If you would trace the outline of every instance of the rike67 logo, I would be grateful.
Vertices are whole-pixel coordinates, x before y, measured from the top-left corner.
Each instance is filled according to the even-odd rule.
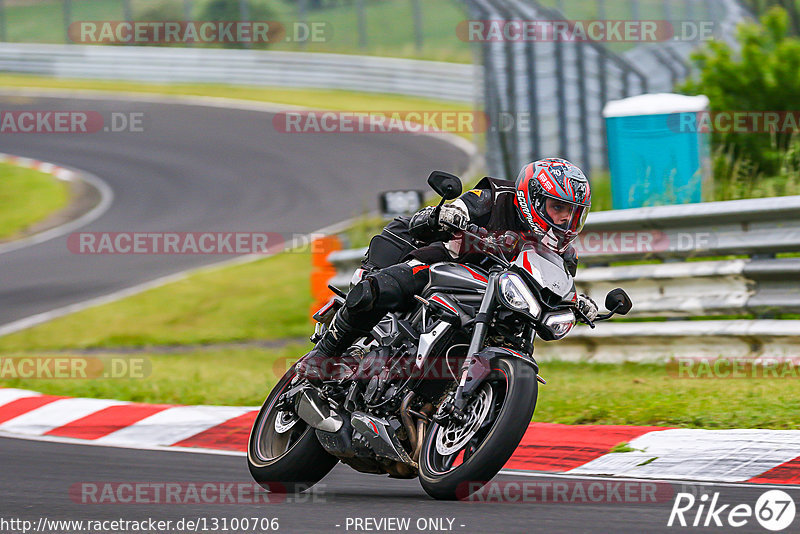
[[[769,490],[762,494],[756,502],[754,507],[748,504],[733,504],[720,502],[720,493],[716,492],[709,498],[709,494],[704,494],[697,498],[693,494],[681,492],[677,494],[666,526],[695,527],[727,527],[738,528],[749,524],[753,518],[764,528],[770,531],[781,531],[789,527],[794,521],[796,512],[795,503],[792,497],[787,493],[781,490]]]

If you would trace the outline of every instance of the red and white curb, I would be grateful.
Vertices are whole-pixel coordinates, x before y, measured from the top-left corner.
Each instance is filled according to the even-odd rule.
[[[53,176],[63,181],[75,181],[79,176],[75,171],[50,163],[24,157],[0,153],[0,162],[10,164],[21,167],[33,169]]]
[[[656,427],[532,423],[515,453],[505,466],[505,470],[583,475],[601,475],[632,478],[785,484],[800,484],[800,430],[709,430]],[[111,400],[60,397],[19,389],[0,389],[0,434],[121,447],[186,450],[242,454],[246,449],[247,439],[258,409],[249,407],[157,405]],[[633,452],[609,453],[610,449],[624,441]]]
[[[51,175],[60,180],[67,182],[84,182],[95,188],[101,197],[99,203],[87,212],[75,219],[60,225],[29,236],[6,243],[0,244],[0,254],[9,252],[44,242],[69,233],[99,218],[112,205],[114,196],[112,189],[100,178],[86,171],[73,169],[47,162],[25,157],[0,153],[0,162],[12,164],[21,167],[33,169]],[[1,331],[0,336],[14,330]]]

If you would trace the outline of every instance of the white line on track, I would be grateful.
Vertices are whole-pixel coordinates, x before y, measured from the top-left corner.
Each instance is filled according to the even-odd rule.
[[[800,485],[788,484],[765,484],[745,482],[719,482],[696,480],[664,479],[652,478],[612,477],[593,475],[574,475],[558,473],[536,472],[503,469],[497,474],[511,476],[542,478],[557,478],[581,480],[593,480],[614,481],[623,482],[627,481],[636,482],[657,482],[671,484],[700,485],[704,486],[729,487],[739,487],[748,486],[760,488],[795,489],[800,489]]]
[[[553,478],[579,480],[597,480],[621,482],[658,482],[672,484],[682,484],[692,486],[708,486],[737,488],[748,487],[771,489],[779,489],[800,490],[800,485],[787,484],[783,485],[750,483],[746,482],[736,483],[725,482],[721,483],[708,481],[687,480],[641,479],[625,477],[609,477],[586,475],[581,476],[556,473],[538,472],[530,472],[504,469],[500,471],[498,475],[539,478]],[[245,452],[179,447],[151,446],[142,446],[130,444],[109,444],[56,436],[22,436],[6,432],[0,431],[0,438],[22,439],[34,441],[106,447],[165,452],[202,454],[245,457]]]
[[[244,110],[268,113],[291,110],[306,110],[311,108],[282,104],[215,97],[153,94],[130,92],[113,93],[94,90],[72,90],[29,88],[0,88],[0,95],[99,100],[135,101]],[[101,296],[17,320],[0,326],[0,336],[11,334],[85,309],[109,303],[164,285],[182,280],[191,275],[250,262],[269,257],[265,254],[250,254],[178,272]],[[469,158],[469,166],[463,175],[470,176],[477,172],[482,163],[476,146],[463,138],[449,133],[422,133],[408,134],[435,136],[462,150]],[[113,199],[112,189],[98,178],[88,173],[83,173],[93,185],[109,196],[106,204],[100,212],[100,204],[85,217],[98,210],[94,218],[99,217],[110,205]],[[62,229],[60,233],[44,238],[49,231],[32,237],[42,236],[41,241],[18,245],[14,249],[38,243],[70,231],[93,220],[81,218],[51,231]],[[310,235],[335,233],[344,230],[360,218],[355,217],[312,232],[303,238],[308,239]],[[0,247],[0,253],[6,252]]]

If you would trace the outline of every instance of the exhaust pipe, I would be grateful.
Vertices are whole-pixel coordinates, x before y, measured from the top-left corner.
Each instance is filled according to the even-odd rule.
[[[400,411],[402,422],[408,435],[408,440],[412,447],[415,447],[417,440],[417,430],[414,425],[411,415],[409,411],[411,402],[415,396],[414,391],[409,391],[401,403]]]

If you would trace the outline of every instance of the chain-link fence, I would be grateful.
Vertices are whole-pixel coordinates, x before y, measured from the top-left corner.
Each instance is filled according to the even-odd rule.
[[[260,44],[246,41],[231,44],[235,47],[264,47],[276,50],[293,50],[355,53],[482,63],[484,76],[474,82],[481,88],[477,104],[484,109],[491,123],[486,135],[488,170],[496,176],[513,177],[524,162],[548,156],[567,157],[589,171],[608,168],[602,107],[610,100],[642,93],[670,91],[691,73],[690,52],[705,40],[716,37],[732,42],[736,24],[748,15],[736,0],[223,0],[0,0],[0,39],[15,42],[88,42],[73,31],[76,21],[137,21],[274,20],[284,25],[280,40]],[[323,24],[322,39],[307,38],[309,24]],[[183,41],[175,46],[226,46],[230,44]],[[532,27],[541,34],[520,34]],[[135,42],[117,44],[158,44],[162,42]],[[578,26],[587,34],[576,35]]]
[[[638,0],[611,3],[600,0],[578,4],[555,2],[568,13],[533,0],[464,0],[469,7],[474,40],[481,42],[481,56],[484,67],[483,104],[492,125],[487,135],[487,162],[492,175],[514,179],[517,171],[525,162],[551,156],[566,157],[587,170],[608,168],[602,107],[610,100],[650,92],[667,92],[691,73],[690,53],[701,41],[714,38],[732,41],[736,25],[748,14],[735,0],[696,0],[653,2]]]
[[[454,61],[467,63],[471,61],[470,45],[456,38],[455,28],[465,17],[464,7],[458,0],[0,0],[0,41],[24,43],[87,43],[76,30],[75,23],[87,21],[103,22],[130,21],[270,21],[281,24],[286,36],[263,47],[278,50],[341,52]],[[318,37],[308,30],[312,25],[323,28]],[[198,44],[186,41],[182,46]]]

